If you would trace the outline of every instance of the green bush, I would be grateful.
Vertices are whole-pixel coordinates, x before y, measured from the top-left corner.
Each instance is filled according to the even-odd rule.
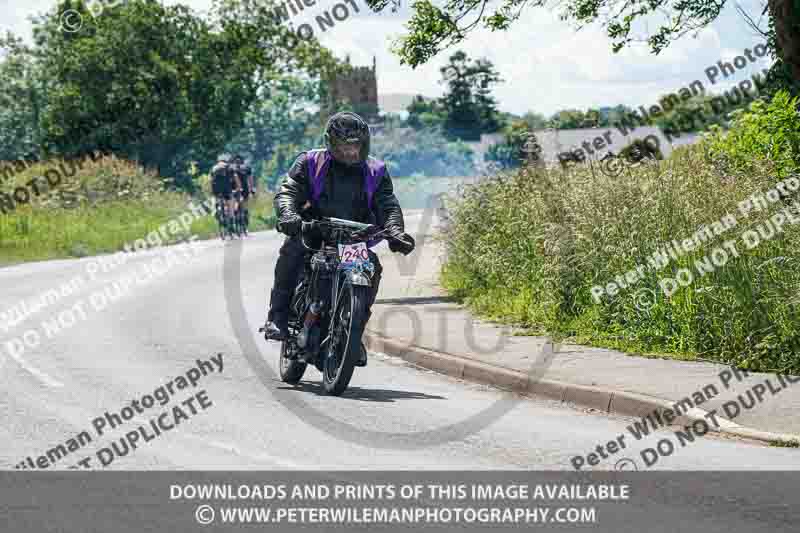
[[[786,91],[779,91],[769,103],[759,100],[752,103],[747,111],[739,110],[732,113],[733,118],[731,130],[725,133],[719,128],[714,128],[709,140],[709,155],[719,161],[725,171],[737,173],[751,172],[754,165],[766,162],[774,166],[774,174],[781,179],[800,170],[800,107],[798,107],[798,97],[790,98]]]
[[[444,234],[448,257],[442,274],[443,286],[482,315],[589,344],[645,353],[672,354],[683,359],[700,357],[736,364],[749,369],[800,372],[800,225],[787,224],[772,238],[749,250],[740,235],[761,225],[792,199],[740,216],[738,203],[755,193],[768,190],[777,180],[775,162],[767,156],[750,159],[748,172],[733,176],[722,171],[716,160],[707,157],[708,144],[677,148],[668,160],[647,162],[610,179],[581,164],[564,170],[526,167],[465,188],[449,199],[450,223]],[[710,225],[730,212],[738,223],[727,232],[659,268],[647,268],[642,279],[612,296],[604,295],[598,304],[592,296],[592,287],[606,285],[649,259],[673,240],[681,241],[694,235],[702,224]],[[696,263],[732,238],[739,254],[704,276],[698,275]],[[692,270],[695,280],[666,297],[658,282],[666,277],[675,278],[680,267]],[[773,132],[790,130],[789,119],[781,122],[773,112],[764,124]],[[789,134],[777,137],[781,150],[767,154],[789,153]],[[754,126],[748,135],[762,139]],[[743,134],[733,131],[733,140]]]
[[[515,122],[504,128],[505,142],[491,145],[484,156],[485,161],[494,163],[501,169],[517,168],[525,163],[537,159],[541,154],[541,149],[535,136],[530,130],[527,122]]]
[[[164,190],[165,181],[153,173],[143,171],[134,163],[110,155],[69,162],[54,160],[37,163],[26,169],[18,165],[19,172],[0,183],[0,192],[8,194],[51,169],[59,169],[62,180],[58,186],[44,188],[40,179],[40,195],[30,191],[31,201],[5,213],[0,210],[0,265],[26,261],[84,256],[121,250],[124,245],[141,238],[187,210],[188,201],[201,202],[182,192]],[[271,196],[261,194],[249,205],[252,231],[274,227]],[[195,220],[189,230],[173,236],[176,241],[194,234],[201,238],[216,236],[217,224],[212,214]],[[208,176],[201,176],[200,181],[204,188],[208,186]]]
[[[621,150],[619,156],[626,161],[633,162],[640,162],[646,158],[665,159],[659,146],[654,146],[655,143],[649,143],[645,140],[637,138],[630,144]]]
[[[29,161],[26,169],[19,161],[0,163],[0,169],[13,170],[6,179],[0,180],[0,192],[11,195],[16,188],[27,188],[32,207],[55,208],[64,207],[73,208],[104,202],[146,200],[164,191],[169,180],[160,179],[155,173],[142,170],[138,165],[111,155],[104,155],[96,152],[81,158],[68,160],[55,159],[42,162]],[[43,176],[55,170],[59,177],[55,186],[49,186]]]

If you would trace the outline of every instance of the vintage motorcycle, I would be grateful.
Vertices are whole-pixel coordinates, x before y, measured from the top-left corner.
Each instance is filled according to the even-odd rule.
[[[304,269],[293,295],[289,312],[289,336],[282,344],[280,356],[280,373],[282,381],[296,385],[301,379],[310,363],[323,374],[323,388],[329,394],[339,396],[346,390],[363,349],[362,337],[368,316],[368,306],[375,267],[369,257],[368,246],[386,235],[386,230],[378,226],[334,218],[323,218],[315,222],[323,245],[318,249],[312,247],[301,237],[302,244],[308,251]]]

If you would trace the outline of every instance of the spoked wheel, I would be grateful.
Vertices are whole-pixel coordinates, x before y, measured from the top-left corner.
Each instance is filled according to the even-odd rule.
[[[237,237],[242,238],[244,235],[244,227],[243,214],[240,206],[238,206],[235,215],[235,221]]]
[[[236,228],[235,215],[231,214],[231,215],[226,217],[227,226],[228,230],[228,235],[230,239],[233,239],[236,234]]]
[[[218,205],[215,213],[215,217],[218,224],[218,234],[221,240],[225,241],[225,223],[224,210],[221,210]]]
[[[220,229],[221,237],[223,241],[231,235],[230,218],[224,208],[220,214]]]
[[[345,391],[352,377],[355,365],[360,356],[360,348],[366,314],[366,306],[369,287],[355,286],[346,282],[342,287],[339,297],[339,302],[332,318],[336,321],[332,338],[323,363],[323,383],[325,391],[329,394],[339,396]]]
[[[240,208],[237,215],[239,224],[239,232],[241,237],[247,236],[247,229],[246,225],[245,220],[244,210]]]
[[[289,346],[289,341],[282,341],[279,368],[282,381],[294,385],[299,383],[307,367],[307,363],[302,362],[296,359],[289,359],[287,358]]]

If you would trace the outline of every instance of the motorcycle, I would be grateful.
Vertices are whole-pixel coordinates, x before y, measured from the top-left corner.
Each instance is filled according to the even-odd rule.
[[[323,218],[315,222],[322,238],[322,246],[318,249],[309,246],[301,235],[301,242],[308,251],[304,269],[292,298],[289,313],[289,337],[282,343],[280,355],[280,375],[283,383],[298,384],[310,363],[322,373],[324,390],[331,395],[341,395],[349,385],[356,364],[364,349],[362,337],[368,316],[368,305],[375,268],[369,256],[367,243],[386,235],[386,230],[377,226],[336,218]]]

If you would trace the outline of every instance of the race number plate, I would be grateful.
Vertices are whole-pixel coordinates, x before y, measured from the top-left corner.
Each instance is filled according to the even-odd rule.
[[[366,243],[359,243],[344,245],[339,245],[339,255],[342,262],[346,263],[362,261],[368,261],[369,259],[368,251]]]

